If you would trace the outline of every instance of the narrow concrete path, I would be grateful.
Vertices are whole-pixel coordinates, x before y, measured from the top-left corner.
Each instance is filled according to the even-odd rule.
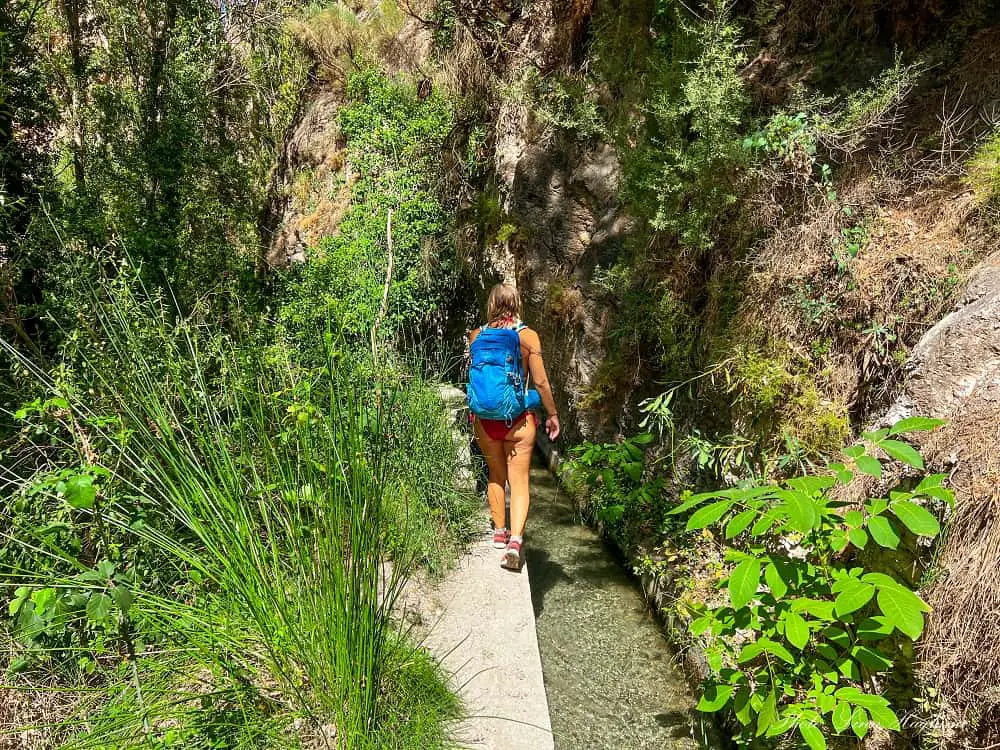
[[[499,568],[500,551],[493,548],[489,537],[475,543],[443,581],[432,587],[423,586],[416,604],[422,622],[417,629],[424,637],[424,644],[442,664],[463,700],[466,716],[454,729],[453,737],[462,746],[479,750],[552,750],[553,742],[535,628],[535,623],[527,565],[518,574]]]

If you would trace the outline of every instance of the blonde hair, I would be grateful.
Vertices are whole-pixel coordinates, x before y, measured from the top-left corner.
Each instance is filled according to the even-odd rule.
[[[521,302],[519,294],[515,287],[505,284],[497,284],[490,291],[487,303],[487,324],[491,325],[505,318],[519,319],[521,314]]]

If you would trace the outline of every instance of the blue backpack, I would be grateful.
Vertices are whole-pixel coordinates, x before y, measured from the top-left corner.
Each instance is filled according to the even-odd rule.
[[[518,331],[524,328],[523,324],[516,329],[483,327],[470,348],[471,361],[467,391],[469,407],[474,414],[484,419],[501,420],[511,424],[513,420],[526,411],[540,407],[541,400],[537,391],[527,389],[525,376],[522,370],[522,358]]]

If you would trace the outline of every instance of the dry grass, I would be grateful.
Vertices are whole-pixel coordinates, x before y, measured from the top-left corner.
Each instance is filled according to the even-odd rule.
[[[79,693],[61,687],[54,681],[33,681],[28,678],[20,677],[13,681],[8,677],[0,687],[0,750],[45,750],[58,744],[59,739],[52,727],[71,716],[81,697]],[[11,651],[13,647],[6,635],[0,635],[0,652]],[[4,663],[10,663],[11,659],[5,654]]]
[[[319,73],[332,88],[342,91],[346,84],[349,73],[366,62],[381,62],[397,70],[413,70],[419,68],[419,60],[423,58],[419,45],[405,44],[413,38],[402,35],[407,19],[395,2],[387,1],[372,4],[370,8],[360,7],[366,4],[338,2],[329,7],[312,11],[303,17],[290,22],[290,28],[295,38],[317,64]]]
[[[1000,454],[995,450],[1000,441],[1000,384],[994,382],[963,408],[963,414],[933,436],[925,450],[940,463],[952,465],[957,506],[933,570],[934,580],[925,592],[932,607],[921,649],[920,679],[937,691],[937,705],[920,721],[925,734],[949,748],[994,747],[1000,742]]]

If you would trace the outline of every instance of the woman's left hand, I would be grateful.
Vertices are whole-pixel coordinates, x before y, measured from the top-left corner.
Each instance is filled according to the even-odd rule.
[[[553,441],[557,439],[560,433],[560,424],[558,415],[552,415],[547,418],[545,425],[548,438]]]

